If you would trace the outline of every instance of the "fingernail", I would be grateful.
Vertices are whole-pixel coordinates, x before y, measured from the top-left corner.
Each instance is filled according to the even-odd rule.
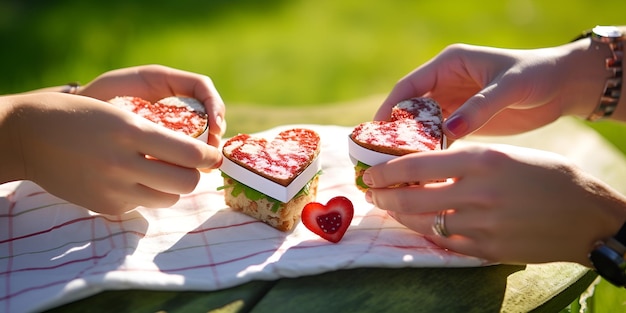
[[[467,122],[462,116],[458,115],[454,115],[445,121],[444,126],[448,133],[452,134],[454,137],[458,138],[464,136],[469,128],[469,124]]]
[[[221,167],[222,163],[223,163],[223,159],[222,154],[219,154],[219,159],[213,166],[213,168],[217,168]]]
[[[373,183],[371,175],[368,171],[365,171],[363,175],[362,176],[363,183],[364,183],[369,186],[371,186]]]
[[[367,190],[365,194],[365,198],[368,203],[372,204],[373,202],[371,192],[370,190]]]
[[[219,128],[219,135],[222,136],[225,134],[226,130],[226,122],[224,118],[220,115],[216,115],[215,118],[215,123]]]
[[[221,128],[223,124],[223,119],[221,115],[216,115],[215,118],[215,124],[219,126]]]

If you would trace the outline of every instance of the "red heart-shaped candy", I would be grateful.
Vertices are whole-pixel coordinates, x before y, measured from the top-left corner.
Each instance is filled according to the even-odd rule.
[[[331,242],[336,243],[340,241],[350,225],[354,214],[354,210],[352,202],[347,197],[339,196],[329,200],[326,205],[316,202],[307,203],[302,212],[302,223],[310,230],[321,237]]]

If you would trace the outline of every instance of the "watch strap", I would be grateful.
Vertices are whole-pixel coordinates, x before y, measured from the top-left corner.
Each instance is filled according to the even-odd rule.
[[[617,234],[610,238],[605,242],[605,245],[614,251],[621,256],[623,261],[626,262],[626,223],[624,223],[620,229]],[[624,273],[626,276],[626,268],[624,268]]]
[[[623,245],[626,246],[626,221],[622,226],[618,232],[613,238],[614,238]]]
[[[592,31],[590,28],[589,30],[585,30],[580,34],[571,40],[570,42],[572,42],[591,37]]]

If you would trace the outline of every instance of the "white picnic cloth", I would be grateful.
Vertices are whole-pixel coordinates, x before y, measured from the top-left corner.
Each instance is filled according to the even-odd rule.
[[[365,202],[363,194],[353,184],[353,168],[347,152],[347,137],[351,128],[338,126],[298,125],[316,130],[322,138],[322,166],[317,201],[323,203],[338,195],[347,196],[355,205],[355,216],[343,240],[336,244],[325,241],[309,231],[301,224],[288,233],[278,231],[245,215],[230,210],[224,203],[222,191],[216,189],[224,183],[218,170],[203,175],[195,191],[182,197],[173,207],[161,209],[138,209],[120,216],[97,214],[52,196],[33,183],[25,181],[0,184],[0,312],[37,312],[92,295],[104,290],[121,289],[182,290],[210,291],[227,288],[255,280],[272,280],[284,277],[296,277],[343,269],[363,267],[470,267],[487,265],[482,260],[445,251],[394,221],[383,211]],[[592,133],[593,149],[607,149],[606,143]],[[256,135],[270,137],[291,125],[265,131]],[[587,135],[592,131],[586,130],[581,133]]]

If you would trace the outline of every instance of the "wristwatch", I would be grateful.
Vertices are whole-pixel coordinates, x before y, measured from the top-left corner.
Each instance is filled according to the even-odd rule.
[[[572,41],[590,37],[595,42],[608,45],[612,53],[611,57],[606,58],[605,63],[606,69],[612,73],[612,76],[606,80],[603,92],[598,105],[592,113],[586,118],[590,121],[596,121],[601,119],[610,117],[615,110],[619,101],[623,78],[623,69],[622,65],[623,53],[623,44],[625,37],[618,27],[612,26],[597,26],[592,29],[584,32]]]
[[[599,243],[589,254],[589,258],[595,269],[598,274],[611,283],[619,287],[626,287],[626,224],[625,222],[616,235],[603,243]]]

